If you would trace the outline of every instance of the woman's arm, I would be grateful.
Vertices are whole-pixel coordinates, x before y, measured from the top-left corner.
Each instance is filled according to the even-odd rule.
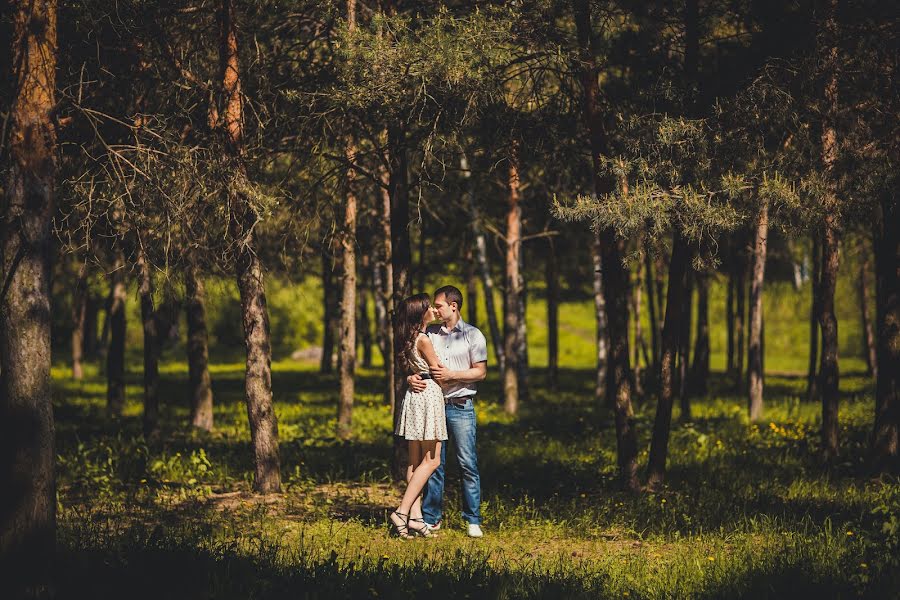
[[[431,369],[437,368],[441,366],[440,362],[434,349],[433,345],[427,335],[420,335],[416,341],[416,347]]]

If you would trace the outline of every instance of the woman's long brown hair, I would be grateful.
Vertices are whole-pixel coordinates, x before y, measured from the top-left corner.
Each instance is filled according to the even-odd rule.
[[[412,374],[416,371],[410,361],[410,356],[421,327],[425,313],[430,307],[430,296],[423,293],[411,296],[401,301],[397,307],[396,314],[397,331],[395,349],[397,363],[407,374]]]

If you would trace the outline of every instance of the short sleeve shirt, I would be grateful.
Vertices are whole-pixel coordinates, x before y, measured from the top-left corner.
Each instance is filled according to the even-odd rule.
[[[485,336],[477,327],[464,322],[461,318],[454,327],[449,330],[443,325],[432,325],[427,328],[427,333],[433,345],[440,362],[452,371],[459,371],[468,369],[480,362],[486,362],[488,356]],[[476,383],[455,383],[443,388],[445,398],[465,398],[476,394]]]

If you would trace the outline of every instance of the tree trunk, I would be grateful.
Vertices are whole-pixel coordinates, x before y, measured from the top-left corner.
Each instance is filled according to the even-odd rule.
[[[514,142],[508,164],[508,202],[506,236],[506,259],[505,282],[506,290],[504,306],[504,352],[506,359],[505,368],[503,372],[504,410],[509,414],[515,415],[518,411],[519,399],[519,346],[518,335],[520,331],[519,326],[521,291],[521,280],[519,272],[520,262],[519,255],[521,248],[521,212],[519,188],[519,177],[515,143]]]
[[[189,373],[189,391],[191,410],[191,426],[208,431],[212,430],[214,425],[213,406],[213,397],[210,374],[208,366],[208,338],[205,307],[205,291],[203,282],[194,265],[188,265],[185,275],[186,301],[185,305],[187,326],[187,353]]]
[[[608,369],[608,324],[606,306],[603,289],[603,273],[602,252],[600,235],[595,233],[591,248],[591,255],[593,270],[593,294],[594,302],[596,363],[594,389],[594,398],[599,414],[603,414],[604,398],[606,398],[606,392]],[[611,403],[613,398],[609,398]]]
[[[657,294],[655,290],[655,279],[654,275],[652,249],[650,246],[651,242],[648,235],[647,245],[644,256],[645,267],[646,273],[645,278],[647,290],[647,299],[649,322],[649,326],[651,337],[652,358],[652,369],[658,372],[660,355],[659,332],[658,305],[656,301]]]
[[[876,342],[869,309],[869,283],[870,255],[867,245],[867,241],[864,237],[859,239],[859,264],[858,291],[861,325],[864,337],[864,356],[867,368],[867,375],[877,379],[877,357]]]
[[[710,274],[706,272],[699,272],[696,276],[698,305],[696,335],[692,367],[691,386],[694,393],[704,396],[708,393],[708,382],[710,370],[710,340],[709,317],[709,297]]]
[[[83,376],[83,369],[82,362],[84,353],[85,327],[86,323],[88,299],[89,295],[87,275],[87,261],[83,259],[79,268],[79,274],[73,294],[72,323],[71,345],[72,375],[74,380],[81,380]]]
[[[671,424],[672,411],[675,394],[675,360],[678,344],[680,321],[683,317],[683,302],[685,295],[687,272],[690,265],[690,252],[687,242],[679,231],[674,233],[669,273],[669,280],[662,337],[659,381],[661,385],[655,418],[648,464],[648,486],[652,489],[658,487],[664,481]]]
[[[382,166],[380,173],[381,183],[381,203],[380,222],[382,230],[382,257],[384,272],[383,286],[379,286],[384,310],[384,320],[383,327],[384,345],[383,352],[386,381],[385,386],[385,399],[390,408],[392,415],[396,415],[396,364],[394,350],[394,327],[392,322],[394,307],[394,287],[393,264],[391,198],[390,187],[390,171]]]
[[[115,258],[112,271],[109,276],[110,280],[110,292],[108,302],[109,344],[106,360],[107,390],[107,415],[113,417],[122,417],[125,401],[125,351],[126,319],[125,306],[127,295],[125,280],[125,259],[124,254],[116,242]]]
[[[682,309],[683,316],[679,333],[677,361],[678,371],[678,395],[680,403],[682,421],[689,421],[691,417],[690,394],[688,384],[688,367],[690,363],[690,340],[693,306],[693,292],[694,272],[693,267],[689,266],[686,277],[686,284],[684,292],[684,305]]]
[[[818,347],[820,336],[820,330],[818,322],[821,275],[821,255],[818,230],[812,236],[811,261],[812,265],[811,276],[811,303],[809,319],[809,358],[807,376],[807,398],[810,402],[818,400],[818,366],[819,356]]]
[[[11,21],[10,67],[6,149],[8,153],[3,209],[0,213],[0,409],[0,485],[0,563],[14,579],[4,581],[4,588],[11,591],[10,597],[49,595],[52,561],[55,553],[56,501],[54,426],[51,399],[51,346],[50,339],[51,305],[52,220],[55,213],[56,137],[52,114],[55,104],[57,45],[57,4],[54,0],[20,1],[8,5],[6,15]]]
[[[137,264],[140,278],[139,285],[140,306],[143,332],[143,368],[144,402],[143,427],[145,435],[149,436],[158,432],[159,424],[159,376],[158,363],[160,351],[159,336],[153,298],[153,284],[151,267],[142,248],[138,247],[137,253]]]
[[[877,356],[878,372],[876,384],[876,403],[872,447],[873,466],[880,470],[890,469],[896,472],[900,469],[900,206],[897,201],[897,196],[892,191],[882,196],[880,225],[876,233],[876,245],[875,256],[876,268]]]
[[[639,487],[637,475],[637,446],[631,397],[632,393],[628,335],[629,312],[627,303],[629,280],[629,274],[623,260],[625,255],[625,240],[617,239],[614,230],[608,229],[600,232],[600,260],[602,267],[602,285],[608,310],[610,347],[608,360],[607,397],[613,401],[617,439],[617,457],[620,479],[625,487],[635,492]],[[604,175],[602,156],[610,152],[598,104],[599,90],[590,4],[589,0],[573,0],[573,4],[581,61],[580,77],[583,94],[583,113],[590,140],[594,193],[597,198],[601,198],[613,189],[614,182]]]
[[[102,299],[96,297],[87,290],[86,299],[86,308],[84,324],[83,346],[84,350],[84,356],[89,360],[96,358],[99,351],[99,343],[97,330],[100,308],[102,304]]]
[[[824,92],[825,106],[822,131],[822,161],[825,183],[823,206],[825,214],[823,234],[820,311],[819,320],[822,332],[822,354],[820,362],[822,407],[822,442],[824,458],[829,461],[838,455],[838,404],[839,398],[838,323],[834,308],[834,300],[839,264],[839,235],[837,184],[835,170],[838,154],[838,147],[836,130],[838,81],[837,20],[837,0],[829,0],[823,35],[828,46],[824,51],[825,88]]]
[[[352,415],[355,387],[356,351],[356,313],[357,305],[356,290],[357,286],[356,269],[356,237],[357,203],[352,180],[353,169],[348,169],[343,228],[341,239],[342,261],[342,283],[340,339],[341,350],[340,388],[337,421],[337,433],[339,438],[348,440],[352,431]],[[354,161],[355,149],[348,145],[347,154]]]
[[[271,352],[268,315],[262,266],[255,250],[253,230],[257,217],[247,200],[239,190],[229,190],[232,209],[230,227],[231,239],[237,242],[236,277],[240,295],[246,354],[245,393],[255,465],[254,490],[261,493],[280,492],[281,484],[277,421],[272,400],[271,375]],[[243,149],[243,132],[242,101],[237,34],[232,0],[221,0],[220,21],[220,59],[225,105],[223,123],[227,146],[231,155],[234,171],[239,179],[246,179],[246,173],[242,159]]]
[[[358,301],[357,330],[359,333],[362,352],[362,360],[361,364],[363,368],[372,368],[372,347],[371,322],[369,318],[369,291],[371,288],[368,281],[371,270],[370,263],[371,261],[369,253],[363,253],[361,256],[360,272],[361,286],[358,292]]]
[[[558,322],[559,310],[559,280],[557,259],[555,245],[552,238],[548,238],[548,254],[545,263],[546,292],[547,296],[548,356],[548,386],[551,391],[556,391],[558,387],[559,377],[558,358],[559,354],[559,326]]]
[[[750,422],[756,422],[762,418],[763,408],[763,353],[762,338],[763,316],[763,290],[767,249],[768,225],[768,199],[764,197],[758,197],[759,207],[756,220],[750,299],[750,324],[748,358],[748,407]]]
[[[392,308],[398,306],[400,301],[411,295],[411,252],[409,227],[408,151],[407,147],[406,132],[402,125],[396,124],[388,130],[390,177],[390,222],[392,257],[393,293]],[[392,470],[393,479],[400,481],[405,479],[407,456],[407,443],[401,438],[395,435]],[[393,384],[396,401],[401,401],[405,387],[405,378],[408,374],[395,367]],[[392,323],[395,355],[400,341],[397,337],[396,322]],[[402,411],[394,410],[394,430]]]
[[[634,337],[633,366],[634,388],[638,397],[642,396],[643,392],[641,378],[641,350],[643,348],[646,360],[646,344],[644,343],[642,325],[641,321],[642,303],[643,266],[644,262],[643,257],[643,235],[640,234],[637,244],[638,253],[637,262],[637,271],[632,296],[634,320]]]

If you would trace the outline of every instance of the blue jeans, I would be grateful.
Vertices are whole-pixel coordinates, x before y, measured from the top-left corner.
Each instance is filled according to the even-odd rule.
[[[424,490],[422,508],[425,521],[431,524],[435,524],[442,519],[442,506],[445,478],[446,454],[448,443],[452,443],[462,472],[463,519],[470,524],[481,524],[480,503],[481,499],[480,478],[477,462],[476,447],[476,417],[472,398],[467,398],[463,404],[445,404],[449,440],[441,445],[441,462],[439,467],[428,480]]]

